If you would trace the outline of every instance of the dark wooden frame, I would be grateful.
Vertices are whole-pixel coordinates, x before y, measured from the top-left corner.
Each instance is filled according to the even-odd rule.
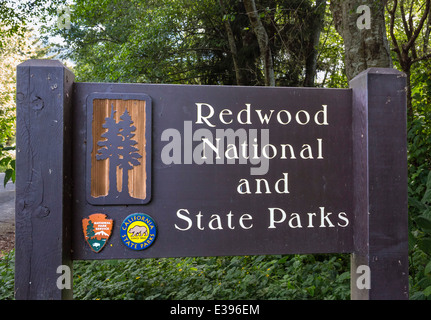
[[[73,130],[82,130],[77,125],[78,119],[72,124],[72,114],[75,108],[86,108],[73,102],[72,92],[74,75],[58,61],[30,60],[17,66],[17,125],[16,196],[16,242],[15,287],[16,299],[72,299],[72,289],[58,289],[57,280],[60,275],[56,269],[61,265],[71,267],[73,256],[71,251],[74,233],[70,208],[79,200],[73,198],[73,176],[80,172],[72,172],[73,152],[82,150],[73,141]],[[351,299],[408,299],[407,183],[406,110],[405,75],[395,70],[373,68],[362,73],[351,81],[352,101],[352,111],[354,214],[353,243],[351,271]],[[358,288],[356,281],[359,275],[357,268],[361,265],[369,266],[371,273],[371,289]]]
[[[16,192],[15,293],[16,299],[67,299],[72,297],[72,289],[58,290],[56,283],[58,277],[57,268],[62,265],[71,267],[71,197],[72,175],[71,171],[72,91],[74,75],[58,61],[40,60],[29,60],[17,66],[17,81]]]
[[[353,93],[353,141],[354,145],[355,225],[354,238],[355,248],[351,261],[351,291],[352,299],[408,299],[408,227],[407,216],[408,212],[407,195],[407,158],[406,81],[406,75],[393,69],[371,68],[361,73],[350,82]],[[362,274],[356,270],[361,265],[369,266],[371,275],[371,289],[357,289],[356,280]]]

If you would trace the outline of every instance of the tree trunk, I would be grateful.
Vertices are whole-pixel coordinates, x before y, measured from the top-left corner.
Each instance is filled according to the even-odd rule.
[[[129,179],[128,174],[129,173],[127,169],[123,167],[122,170],[122,186],[121,195],[122,193],[125,197],[129,197],[129,193],[128,182]]]
[[[331,0],[330,6],[333,16],[336,29],[342,37],[344,41],[345,53],[345,63],[347,78],[350,80],[363,71],[371,67],[381,67],[388,68],[392,67],[392,63],[388,41],[386,35],[386,30],[384,14],[384,0],[380,0],[364,2],[361,0]],[[371,23],[370,28],[358,28],[358,20],[368,18]],[[365,16],[368,13],[357,13],[357,8],[363,4],[369,8],[370,17]]]
[[[117,183],[117,165],[112,158],[109,158],[109,188],[108,195],[114,195],[118,194]]]
[[[264,66],[265,86],[275,86],[275,80],[271,48],[270,48],[268,35],[261,21],[258,13],[256,7],[254,0],[244,0],[244,5],[252,27],[253,31],[257,38],[261,56]]]
[[[309,44],[309,53],[306,59],[306,73],[304,81],[304,87],[313,87],[316,74],[317,64],[318,48],[320,39],[320,35],[323,28],[324,22],[324,18],[326,6],[326,0],[317,0],[314,10],[316,11],[311,22],[312,27],[311,28],[312,31],[310,35]]]
[[[404,1],[402,1],[398,4],[398,0],[394,0],[386,7],[390,17],[389,30],[391,36],[393,51],[397,54],[398,60],[402,70],[407,75],[407,115],[409,121],[413,120],[415,112],[414,112],[412,103],[411,72],[411,68],[414,63],[431,58],[431,54],[427,54],[428,40],[430,31],[429,30],[429,24],[431,21],[429,14],[431,14],[431,0],[426,0],[418,12],[414,12],[414,3],[410,2],[410,10],[406,10]],[[395,27],[395,20],[402,18],[405,36],[401,39],[397,38]],[[424,28],[427,20],[428,24],[425,28],[425,39],[423,41],[423,51],[421,56],[418,56],[419,48],[416,48],[418,39]],[[398,6],[400,13],[399,13],[401,17],[398,16]]]
[[[229,46],[232,57],[235,70],[236,80],[237,85],[245,85],[242,75],[238,60],[238,56],[237,49],[233,32],[228,18],[224,18],[224,26],[227,34]],[[226,15],[226,11],[224,5],[223,0],[219,0],[219,2],[222,12],[223,15]]]

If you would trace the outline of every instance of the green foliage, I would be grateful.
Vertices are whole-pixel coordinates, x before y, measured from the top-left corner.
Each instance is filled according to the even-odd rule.
[[[73,280],[74,299],[81,300],[235,300],[294,300],[316,299],[344,300],[349,299],[350,289],[349,255],[288,255],[284,256],[252,256],[144,259],[92,261],[74,261]],[[0,258],[0,299],[14,299],[14,250]]]
[[[412,76],[412,100],[415,112],[414,120],[409,123],[408,138],[408,169],[409,183],[408,187],[409,201],[409,234],[411,299],[431,299],[431,84],[429,67],[431,63],[427,61],[416,67]]]
[[[14,148],[13,144],[15,132],[15,121],[16,121],[14,96],[15,94],[15,63],[18,63],[19,57],[16,51],[16,46],[24,47],[17,38],[20,37],[11,37],[11,38],[0,40],[1,45],[0,50],[0,172],[5,172],[4,185],[10,179],[14,180],[15,173],[14,156],[13,152]]]
[[[318,65],[318,70],[321,76],[320,84],[317,86],[328,88],[347,88],[349,87],[344,65],[345,54],[343,49],[344,47],[344,43],[342,38],[335,29],[334,23],[332,19],[328,21],[328,19],[331,15],[328,7],[327,11],[325,23],[320,37],[319,56],[317,61]]]
[[[3,256],[0,255],[0,300],[10,300],[14,298],[14,267],[15,257],[14,250],[10,251],[12,252],[7,253]]]
[[[216,60],[222,59],[220,55],[214,54],[210,51],[219,52],[224,40],[217,39],[212,41],[206,37],[217,31],[210,25],[219,23],[214,18],[214,7],[210,1],[195,1],[187,0],[178,2],[172,0],[154,1],[150,0],[106,1],[84,1],[80,0],[75,2],[71,8],[72,14],[71,18],[72,26],[70,30],[60,30],[53,28],[49,32],[61,35],[65,40],[66,55],[77,63],[76,71],[77,81],[153,82],[197,83],[195,77],[197,68],[202,75],[206,72],[206,65]],[[206,15],[198,16],[197,11]],[[213,69],[214,77],[217,72]]]
[[[203,84],[235,84],[235,77],[231,53],[223,22],[229,21],[235,37],[240,67],[249,86],[262,84],[263,79],[257,43],[240,1],[224,0],[226,12],[222,12],[218,1],[170,0],[75,0],[71,6],[72,29],[51,28],[50,35],[62,35],[65,40],[65,55],[76,62],[75,72],[77,81],[95,81]],[[341,255],[290,255],[284,256],[237,257],[93,261],[79,261],[74,263],[74,293],[77,299],[349,299],[349,286],[348,257]],[[431,62],[418,60],[411,69],[411,91],[413,116],[408,125],[408,162],[410,293],[411,299],[431,299]],[[309,23],[314,17],[314,1],[268,1],[258,1],[259,16],[270,35],[277,85],[300,86],[304,75],[304,60],[309,49],[307,40],[310,35]],[[6,60],[8,47],[25,51],[18,43],[5,41],[15,35],[22,41],[27,19],[31,12],[41,10],[43,1],[24,1],[16,6],[12,0],[0,0],[0,52],[2,60],[8,71],[0,80],[2,87],[0,98],[0,169],[6,172],[6,181],[14,178],[13,142],[15,117],[13,104],[14,88],[8,86],[16,81],[12,72],[17,63]],[[328,7],[320,40],[318,61],[319,87],[348,87],[344,71],[343,40],[336,34]],[[14,256],[13,252],[0,258],[0,299],[13,299],[13,272]],[[402,19],[397,19],[394,28],[394,35],[402,44],[408,39]],[[415,44],[418,49],[428,52],[429,32],[424,30]],[[58,5],[65,4],[67,0],[54,0],[47,10],[56,18]],[[394,65],[401,69],[397,55],[393,54]],[[421,10],[418,2],[405,2],[414,4],[414,11]]]
[[[224,10],[220,6],[219,1],[169,0],[139,0],[115,1],[77,0],[71,6],[71,30],[66,30],[53,27],[45,30],[45,34],[58,35],[64,38],[65,44],[61,47],[62,55],[75,61],[77,81],[170,83],[224,85],[236,84],[236,77],[231,48],[227,36],[224,24],[227,20],[231,28],[237,53],[238,71],[242,75],[243,85],[262,85],[264,81],[258,45],[242,2],[230,0],[224,0]],[[267,30],[274,59],[274,69],[277,85],[286,86],[299,86],[303,83],[307,57],[314,44],[311,39],[317,12],[314,1],[286,1],[272,0],[257,2],[260,17]],[[325,80],[335,86],[341,77],[343,64],[331,61],[335,57],[339,58],[343,48],[339,44],[340,39],[332,25],[327,5],[325,38],[321,42],[322,51],[318,68],[325,76]],[[335,38],[339,43],[330,42]],[[335,74],[335,79],[330,78]]]
[[[15,180],[15,159],[14,159],[9,155],[5,155],[7,156],[2,156],[0,160],[0,168],[2,172],[3,170],[5,174],[4,178],[3,185],[5,188],[7,183],[10,179],[14,184]],[[7,150],[9,148],[3,148],[0,144],[0,155],[3,150]]]
[[[14,151],[16,111],[15,101],[16,66],[25,60],[31,58],[37,58],[45,52],[34,39],[28,28],[29,21],[43,10],[44,2],[40,0],[26,0],[17,2],[12,0],[0,0],[0,172],[5,172],[5,178],[2,184],[6,184],[9,180],[15,181],[15,156]]]
[[[350,274],[348,270],[348,260],[345,256],[337,255],[322,255],[318,256],[308,255],[291,255],[287,256],[255,256],[233,257],[182,258],[131,260],[89,261],[74,262],[74,299],[145,299],[149,300],[160,299],[197,300],[276,299],[349,299],[350,290]]]

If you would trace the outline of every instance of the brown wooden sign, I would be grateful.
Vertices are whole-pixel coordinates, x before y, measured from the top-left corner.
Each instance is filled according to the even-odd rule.
[[[42,294],[39,289],[55,278],[57,265],[69,265],[71,260],[199,256],[323,253],[352,253],[352,298],[404,298],[408,297],[406,139],[404,75],[390,69],[371,69],[352,80],[350,89],[289,88],[88,83],[72,83],[73,75],[58,62],[34,60],[18,66],[17,177],[17,297],[23,298],[41,295],[59,298],[70,292],[53,288]],[[102,233],[104,220],[99,221],[101,234],[96,235],[89,221],[97,214],[111,220],[109,237]],[[363,265],[371,269],[371,288],[359,288],[354,284]],[[28,258],[48,251],[52,258],[40,276],[28,283],[40,266],[37,260]],[[57,150],[35,152],[37,141],[56,146]],[[31,108],[36,97],[44,101],[44,108]],[[52,79],[56,81],[60,95],[51,91]],[[52,104],[64,106],[60,115]],[[47,131],[47,124],[56,128]]]
[[[117,221],[108,247],[96,255],[86,245],[79,231],[74,233],[73,250],[75,259],[162,257],[339,252],[353,252],[353,188],[352,164],[353,154],[351,134],[352,119],[350,90],[281,88],[221,87],[166,85],[81,84],[75,83],[75,105],[86,104],[86,110],[81,115],[77,109],[75,116],[80,126],[87,123],[87,132],[75,129],[74,142],[74,199],[79,200],[73,210],[73,224],[81,224],[81,220],[99,208],[93,205],[104,205],[102,211]],[[158,237],[151,247],[143,251],[133,252],[119,241],[121,222],[129,215],[137,212],[148,214],[157,223]],[[151,150],[138,143],[145,127],[145,113],[137,117],[126,116],[132,109],[138,93],[151,98],[153,118]],[[143,206],[134,206],[130,195],[122,196],[121,187],[130,192],[147,188],[147,177],[151,177],[152,199]],[[124,171],[120,168],[122,159],[132,164],[126,189]],[[124,129],[118,129],[110,136],[110,126],[121,124],[125,120]],[[140,154],[144,149],[151,165],[145,166]],[[99,184],[106,194],[96,198],[94,192]],[[110,165],[99,161],[106,152]],[[112,167],[112,157],[120,157]],[[132,175],[136,169],[141,169],[139,175]],[[127,138],[124,131],[135,135]],[[118,186],[113,191],[108,185]]]

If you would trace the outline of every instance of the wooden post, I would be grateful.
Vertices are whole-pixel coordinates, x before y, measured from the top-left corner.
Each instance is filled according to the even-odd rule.
[[[408,237],[407,208],[407,147],[406,124],[406,78],[404,74],[393,69],[371,68],[361,73],[350,82],[350,86],[353,90],[353,105],[354,193],[355,222],[354,231],[355,250],[351,260],[351,299],[408,299]]]
[[[70,217],[71,207],[71,115],[72,88],[74,75],[58,61],[42,60],[29,60],[17,66],[17,108],[16,203],[16,252],[15,275],[15,299],[64,299],[72,297],[71,282],[71,271],[70,251],[71,243]]]

